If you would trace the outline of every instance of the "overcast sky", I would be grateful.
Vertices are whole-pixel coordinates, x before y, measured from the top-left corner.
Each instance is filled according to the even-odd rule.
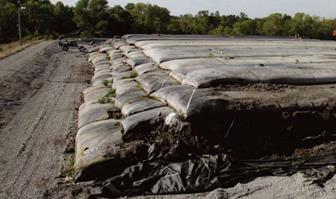
[[[290,14],[294,14],[297,12],[304,12],[309,14],[314,15],[325,17],[336,18],[336,0],[108,0],[111,6],[116,5],[125,5],[129,3],[143,2],[155,4],[168,8],[171,12],[172,15],[178,15],[188,13],[196,14],[198,10],[220,11],[221,14],[239,14],[240,12],[244,12],[250,17],[262,17],[266,16],[271,13],[278,12]],[[74,5],[77,0],[61,0],[66,4],[70,5]],[[51,0],[52,2],[56,2],[58,0]]]

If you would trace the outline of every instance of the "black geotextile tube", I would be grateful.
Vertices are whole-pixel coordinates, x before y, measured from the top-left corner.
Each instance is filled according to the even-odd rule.
[[[123,196],[142,195],[172,194],[191,193],[209,191],[219,187],[224,188],[233,186],[240,182],[249,182],[257,177],[271,175],[291,175],[298,171],[304,171],[311,175],[315,174],[317,179],[314,181],[320,185],[335,174],[335,170],[324,166],[336,164],[336,154],[328,154],[324,156],[283,160],[250,160],[238,161],[232,160],[227,154],[205,155],[197,157],[188,157],[188,154],[181,155],[181,144],[174,145],[169,152],[165,154],[161,153],[158,145],[154,144],[148,149],[148,159],[135,165],[126,168],[124,172],[103,182],[101,193],[102,196],[111,198]],[[179,155],[183,156],[177,157]]]

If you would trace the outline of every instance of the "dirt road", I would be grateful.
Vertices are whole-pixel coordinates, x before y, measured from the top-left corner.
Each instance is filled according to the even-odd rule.
[[[84,56],[74,52],[61,52],[53,41],[47,41],[33,46],[0,61],[0,177],[0,198],[71,198],[71,191],[61,190],[58,178],[61,174],[64,161],[67,139],[75,130],[76,110],[80,100],[80,92],[86,87],[91,76]]]

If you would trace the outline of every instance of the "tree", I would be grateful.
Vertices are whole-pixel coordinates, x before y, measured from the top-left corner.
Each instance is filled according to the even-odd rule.
[[[217,12],[211,12],[209,16],[208,15],[209,30],[211,30],[219,26],[221,21],[221,17],[219,11],[215,11]]]
[[[257,34],[257,25],[255,21],[250,19],[244,19],[246,20],[242,20],[235,23],[232,31],[234,35],[253,35]]]
[[[74,15],[73,10],[73,9],[68,6],[64,6],[64,4],[60,1],[58,1],[55,5],[54,10],[55,20],[55,24],[54,31],[55,31],[60,34],[65,34],[76,30],[77,29],[76,25],[73,20]]]
[[[7,42],[15,39],[18,38],[17,31],[17,8],[15,4],[9,1],[4,0],[0,0],[0,42]]]
[[[53,5],[51,4],[49,0],[27,0],[24,4],[24,9],[22,10],[22,14],[26,24],[24,24],[27,28],[30,33],[39,35],[40,34],[52,34],[55,23],[55,19],[53,11],[54,11]]]
[[[292,35],[296,35],[300,36],[307,37],[311,36],[313,33],[312,27],[313,21],[312,17],[303,13],[296,13],[291,22],[290,27],[290,32]]]
[[[108,10],[109,20],[109,28],[111,29],[111,33],[114,37],[114,35],[122,36],[122,35],[134,32],[133,26],[134,26],[133,20],[131,14],[124,9],[120,6],[114,6],[114,7]]]
[[[79,0],[76,4],[74,11],[75,16],[74,18],[76,22],[77,25],[85,30],[82,34],[82,36],[91,37],[95,36],[102,37],[110,35],[109,17],[108,10],[108,2],[105,0]]]
[[[89,0],[78,0],[74,8],[74,20],[78,27],[80,27],[84,29],[83,33],[82,31],[82,36],[91,37],[93,36],[93,31],[94,31],[91,25],[91,22],[89,12]]]
[[[189,14],[186,14],[179,17],[179,22],[181,29],[182,33],[187,34],[193,33],[194,32],[193,29],[194,31],[193,24],[194,22],[193,15]]]
[[[335,29],[336,25],[336,20],[328,19],[322,19],[318,17],[313,17],[313,21],[312,28],[313,32],[312,34],[312,38],[325,39],[334,39],[332,33]]]
[[[193,29],[192,33],[197,34],[206,34],[210,31],[209,30],[213,29],[213,28],[209,22],[209,11],[199,11],[197,15],[195,17],[193,23]]]
[[[206,10],[199,11],[196,15],[188,14],[177,16],[171,16],[168,9],[156,5],[141,3],[130,3],[123,7],[118,5],[113,7],[109,7],[107,0],[78,0],[74,7],[65,6],[60,0],[54,5],[48,0],[22,0],[22,27],[23,35],[30,35],[35,34],[39,35],[52,34],[66,34],[80,28],[84,30],[81,35],[87,37],[111,37],[116,35],[120,36],[129,33],[145,33],[149,34],[156,33],[185,34],[203,34],[226,35],[258,35],[281,36],[289,36],[294,35],[302,37],[324,39],[334,39],[332,33],[336,27],[336,20],[317,17],[308,15],[304,13],[297,13],[294,17],[284,14],[278,13],[274,13],[264,18],[260,18],[250,19],[244,12],[237,15],[221,15],[218,11],[214,12],[210,12]],[[17,11],[18,9],[17,0],[0,0],[0,42],[8,42],[18,39],[17,28]]]
[[[225,35],[224,30],[225,32],[225,27],[222,25],[221,25],[217,26],[217,27],[210,30],[209,33],[209,34],[214,35]]]
[[[284,31],[284,28],[285,22],[283,18],[282,14],[278,13],[273,13],[275,14],[272,14],[267,17],[266,18],[264,23],[263,24],[262,33],[266,35],[272,36],[276,36],[283,35]]]
[[[183,32],[180,25],[179,21],[179,17],[176,17],[172,16],[169,23],[167,27],[167,33],[172,34],[179,34],[183,33]]]
[[[155,5],[140,3],[136,3],[138,4],[129,4],[126,6],[126,10],[131,14],[133,19],[135,30],[136,32],[141,33],[163,33],[163,32],[167,31],[167,27],[170,21],[170,13],[168,9],[164,8]]]
[[[226,15],[228,16],[223,15],[221,18],[221,20],[220,24],[225,27],[228,27],[233,28],[234,24],[240,20],[240,17],[235,15]]]

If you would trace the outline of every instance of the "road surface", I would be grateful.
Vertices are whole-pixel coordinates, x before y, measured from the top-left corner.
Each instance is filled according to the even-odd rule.
[[[76,130],[76,110],[80,102],[80,92],[86,87],[91,76],[85,57],[77,52],[61,52],[54,41],[45,41],[17,53],[0,61],[0,178],[0,198],[72,198],[75,191],[62,186],[60,177],[64,169],[64,161],[69,140]]]

